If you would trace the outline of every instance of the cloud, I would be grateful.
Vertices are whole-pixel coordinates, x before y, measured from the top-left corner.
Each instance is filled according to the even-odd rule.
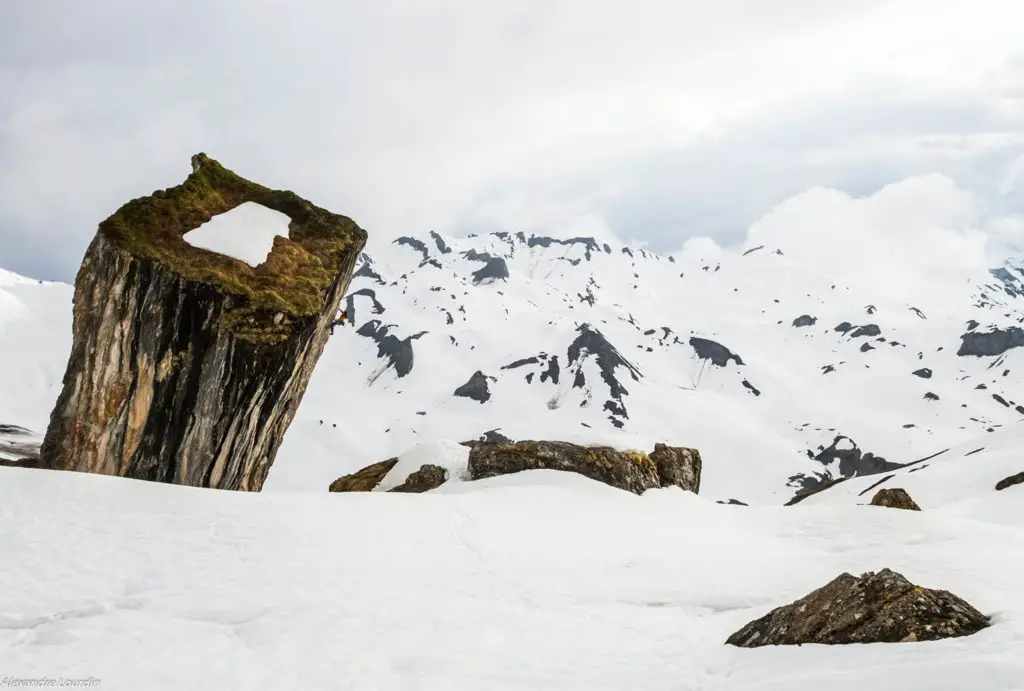
[[[739,240],[745,227],[782,199],[815,185],[832,185],[861,194],[908,175],[941,172],[978,189],[1004,182],[1003,204],[1022,204],[1010,166],[1024,152],[1010,134],[1023,130],[1024,63],[1017,58],[1020,11],[1011,0],[837,0],[826,4],[815,0],[645,0],[627,3],[557,0],[522,2],[308,0],[299,6],[282,0],[105,0],[101,4],[36,0],[30,3],[0,3],[0,264],[47,278],[70,279],[98,222],[126,200],[178,182],[188,173],[188,157],[201,149],[260,183],[289,188],[357,220],[371,232],[371,243],[426,230],[473,232],[521,223],[560,234],[568,224],[595,218],[619,235],[658,247],[678,246],[684,236],[706,233]]]

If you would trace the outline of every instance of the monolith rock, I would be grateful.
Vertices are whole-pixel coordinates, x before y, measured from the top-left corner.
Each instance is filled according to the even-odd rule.
[[[368,235],[352,219],[322,209],[289,191],[272,190],[238,176],[202,153],[192,157],[192,173],[182,184],[129,202],[100,224],[75,281],[72,348],[60,392],[40,451],[42,467],[88,472],[193,486],[257,492],[262,486],[330,334],[330,328]],[[249,201],[288,216],[288,238],[278,234],[265,261],[258,266],[186,243],[183,236],[213,218]]]

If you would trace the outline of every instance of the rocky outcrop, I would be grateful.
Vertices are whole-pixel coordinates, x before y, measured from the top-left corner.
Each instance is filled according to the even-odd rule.
[[[521,441],[513,443],[476,442],[470,447],[468,470],[470,478],[474,480],[536,469],[548,469],[574,472],[615,487],[639,494],[651,488],[677,486],[696,493],[699,489],[701,466],[700,454],[694,449],[670,447],[659,443],[652,454],[635,451],[624,451],[602,446],[584,446],[558,441]]]
[[[329,492],[368,492],[377,487],[384,478],[398,462],[398,458],[394,457],[366,467],[355,473],[338,478],[329,487]]]
[[[875,573],[868,572],[857,577],[844,573],[823,587],[792,603],[773,610],[763,617],[746,625],[727,639],[727,644],[743,647],[757,647],[771,645],[831,644],[926,641],[970,635],[990,626],[989,618],[962,599],[947,591],[922,588],[913,584],[900,574],[887,568]]]
[[[905,489],[899,488],[891,488],[889,489],[881,489],[872,498],[870,505],[907,510],[920,511],[920,508]]]
[[[995,489],[999,491],[1003,490],[1015,485],[1024,484],[1024,472],[1021,472],[1003,479],[996,483]]]
[[[702,467],[702,460],[699,453],[696,449],[681,447],[670,447],[664,444],[658,443],[653,451],[649,454],[649,458],[656,464],[661,487],[676,486],[699,495],[700,482]]]
[[[448,471],[440,466],[429,464],[425,464],[418,470],[408,476],[404,482],[388,491],[403,493],[423,493],[441,486],[448,478]]]
[[[43,467],[108,474],[178,484],[237,490],[260,490],[329,336],[331,326],[367,236],[353,220],[321,209],[291,192],[272,190],[244,179],[201,153],[192,158],[193,173],[180,185],[127,203],[102,223],[85,256],[75,284],[72,349],[59,396],[41,450]],[[256,266],[185,243],[184,235],[205,222],[249,201],[289,216],[289,238],[278,236],[266,261]]]
[[[695,493],[699,491],[702,462],[699,452],[695,449],[657,444],[652,452],[624,451],[602,446],[585,446],[559,441],[509,441],[493,430],[477,440],[459,442],[469,450],[465,477],[472,481],[529,470],[548,469],[577,473],[611,486],[639,494],[649,489],[675,486]],[[370,491],[376,488],[397,463],[397,458],[392,458],[336,480],[330,487],[331,492]],[[448,479],[448,470],[436,465],[426,464],[407,477],[401,485],[388,491],[397,492],[425,492],[440,486]]]
[[[329,487],[329,492],[369,492],[375,490],[398,462],[398,458],[391,458],[367,467],[355,473],[338,478]],[[430,464],[425,464],[418,470],[407,477],[404,482],[388,491],[403,493],[421,493],[437,488],[448,479],[448,471],[442,467]]]

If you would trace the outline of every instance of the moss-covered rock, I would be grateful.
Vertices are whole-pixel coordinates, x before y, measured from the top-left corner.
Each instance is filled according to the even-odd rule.
[[[658,445],[652,455],[640,451],[620,450],[605,446],[585,446],[559,441],[521,441],[510,443],[477,441],[470,446],[469,463],[469,475],[473,480],[535,469],[547,469],[574,472],[615,487],[639,494],[649,489],[674,485],[696,492],[699,487],[700,457],[696,451]]]
[[[117,247],[137,258],[156,262],[190,282],[210,285],[220,293],[237,297],[223,316],[221,325],[232,330],[239,338],[259,342],[282,340],[291,332],[294,319],[315,316],[322,308],[324,295],[349,255],[360,252],[367,239],[366,232],[351,219],[319,208],[290,191],[274,190],[242,178],[201,152],[192,157],[193,172],[182,184],[128,202],[99,225],[99,233]],[[251,201],[289,216],[289,238],[277,237],[265,263],[253,267],[241,260],[188,244],[183,237],[210,219]]]
[[[907,510],[920,511],[920,508],[905,489],[900,488],[880,489],[872,498],[870,505],[891,508]]]
[[[101,224],[86,253],[75,282],[72,347],[63,382],[39,456],[44,468],[109,474],[147,480],[213,488],[256,491],[261,488],[330,335],[330,329],[367,236],[351,219],[323,210],[291,192],[272,190],[242,178],[201,153],[192,158],[193,171],[182,184],[127,203]],[[290,238],[277,237],[265,263],[254,267],[236,259],[187,244],[184,235],[215,216],[251,201],[288,215]]]
[[[928,641],[974,634],[990,625],[989,618],[962,599],[948,591],[923,588],[913,584],[900,574],[887,568],[875,573],[866,573],[858,577],[845,573],[801,599],[773,610],[759,619],[748,624],[728,638],[725,643],[742,647],[757,647],[771,645],[831,644]]]
[[[402,493],[423,493],[440,487],[448,478],[448,471],[444,468],[431,464],[425,464],[418,470],[407,477],[404,482],[388,491]]]
[[[341,477],[330,484],[329,492],[369,492],[376,488],[384,478],[398,462],[397,456],[366,467],[355,473]]]

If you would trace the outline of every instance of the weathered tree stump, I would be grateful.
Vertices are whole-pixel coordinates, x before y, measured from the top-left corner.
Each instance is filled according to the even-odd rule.
[[[201,153],[192,158],[193,172],[181,185],[128,202],[101,224],[82,262],[75,284],[72,347],[61,392],[41,448],[42,467],[98,473],[191,486],[256,491],[261,488],[329,336],[331,325],[368,235],[352,220],[320,208],[290,192],[272,190],[242,178]],[[289,216],[289,238],[278,236],[266,261],[254,268],[237,259],[189,245],[182,237],[213,217],[251,201]]]

